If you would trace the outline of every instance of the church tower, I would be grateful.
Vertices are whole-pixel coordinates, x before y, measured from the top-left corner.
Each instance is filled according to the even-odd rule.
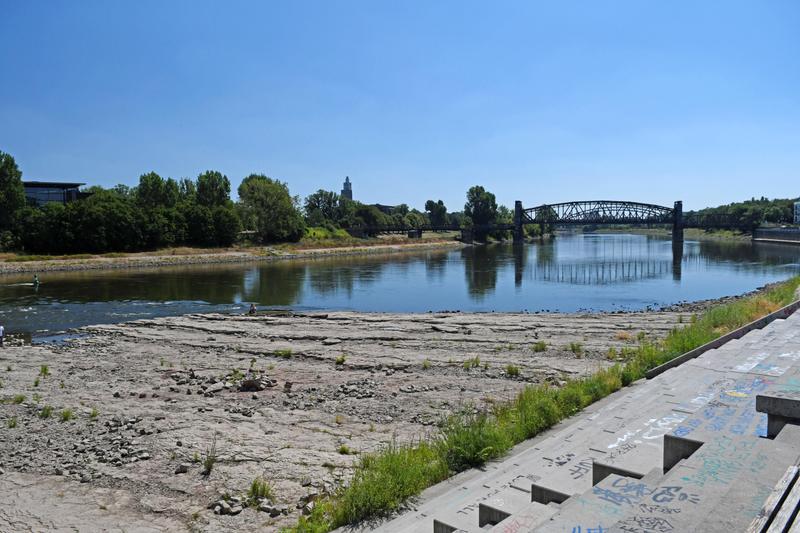
[[[345,182],[344,182],[342,191],[341,192],[341,197],[353,201],[352,185],[349,179],[349,176],[346,176]]]

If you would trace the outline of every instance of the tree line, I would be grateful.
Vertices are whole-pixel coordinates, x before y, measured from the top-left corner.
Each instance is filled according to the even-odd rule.
[[[423,212],[403,204],[385,209],[344,198],[332,191],[319,190],[304,199],[291,195],[288,184],[261,174],[252,174],[244,179],[238,189],[238,201],[232,201],[230,179],[219,171],[209,170],[192,179],[165,178],[152,171],[141,175],[137,186],[91,187],[85,190],[84,198],[66,203],[49,203],[42,206],[27,205],[22,180],[22,173],[11,155],[0,151],[0,249],[49,254],[127,252],[150,250],[174,246],[225,247],[232,245],[244,235],[251,242],[259,244],[300,241],[311,226],[333,230],[390,226],[416,228],[430,225],[435,226],[464,227],[512,222],[513,212],[505,206],[498,206],[494,195],[480,186],[470,187],[463,212],[449,212],[442,200],[427,200]],[[502,232],[497,232],[496,238],[508,237]]]
[[[763,196],[759,199],[753,198],[749,200],[683,213],[686,217],[699,216],[701,226],[704,219],[708,222],[709,226],[713,226],[715,216],[722,216],[735,227],[752,228],[762,224],[785,224],[793,222],[793,204],[800,199],[769,199]]]

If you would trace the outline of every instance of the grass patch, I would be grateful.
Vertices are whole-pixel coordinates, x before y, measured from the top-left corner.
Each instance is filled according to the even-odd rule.
[[[425,370],[429,369],[431,366],[431,364],[429,360],[427,359],[425,359],[422,364],[422,369]]]
[[[508,364],[505,369],[506,374],[510,377],[517,377],[520,375],[520,371],[519,367],[512,364]]]
[[[7,422],[7,428],[12,429],[16,428],[18,424],[17,417],[10,417]]]
[[[604,369],[584,378],[569,380],[560,389],[545,384],[527,386],[510,402],[495,404],[492,413],[454,415],[444,423],[438,435],[430,439],[405,445],[390,444],[384,451],[362,455],[349,484],[341,486],[332,496],[319,500],[311,514],[301,518],[291,532],[323,532],[370,518],[386,515],[397,509],[409,498],[418,494],[426,488],[462,470],[480,465],[507,452],[513,445],[533,437],[598,400],[643,377],[647,371],[684,353],[784,306],[793,301],[794,292],[800,284],[800,276],[761,294],[714,308],[696,318],[685,328],[675,329],[662,341],[646,340],[636,347],[628,347],[621,352],[628,362]]]
[[[95,408],[92,408],[92,409],[89,416],[91,420],[96,420],[99,415],[99,411]]]
[[[480,358],[477,356],[473,357],[475,358],[470,358],[464,361],[462,365],[464,369],[469,370],[473,368],[479,368],[481,364]]]
[[[280,350],[274,350],[273,355],[281,358],[290,359],[293,355],[293,353],[291,349],[284,349]]]
[[[71,408],[67,408],[63,410],[62,410],[60,414],[60,417],[62,422],[66,422],[70,420],[74,417],[74,413],[72,409]]]
[[[47,377],[50,373],[48,365],[41,365],[39,375],[42,377]]]
[[[537,341],[532,347],[533,351],[537,353],[545,352],[547,348],[547,344],[543,341]]]
[[[335,360],[335,365],[339,366],[344,364],[346,360],[346,355],[344,354],[340,354],[342,355],[337,356]]]
[[[355,453],[354,451],[350,449],[347,445],[343,444],[341,444],[338,448],[338,453],[342,455],[350,455]]]
[[[568,350],[572,352],[574,354],[578,356],[582,355],[584,351],[583,345],[581,343],[577,342],[571,342],[568,347]]]
[[[44,405],[41,410],[39,414],[40,418],[45,419],[47,419],[51,417],[53,411],[53,407],[49,405]]]
[[[629,332],[623,331],[619,331],[621,332],[617,332],[615,336],[616,340],[623,341],[628,341],[632,340],[632,336]]]
[[[38,377],[36,377],[33,384],[34,387],[38,387],[40,383],[40,378]]]
[[[252,482],[247,495],[248,503],[251,505],[256,505],[260,499],[273,499],[272,489],[269,483],[261,477],[257,477]]]

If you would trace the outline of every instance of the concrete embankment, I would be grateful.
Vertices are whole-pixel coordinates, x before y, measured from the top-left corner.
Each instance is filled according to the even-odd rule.
[[[407,442],[432,434],[440,418],[468,404],[483,410],[510,398],[528,383],[557,383],[614,364],[609,348],[619,354],[642,338],[657,339],[689,320],[687,311],[603,314],[383,314],[337,313],[305,315],[278,314],[257,316],[195,315],[83,328],[85,335],[65,345],[17,346],[0,349],[0,397],[0,515],[0,530],[37,530],[49,528],[226,531],[272,530],[294,523],[309,503],[349,478],[358,453],[375,450],[392,441]],[[272,486],[272,498],[241,505],[252,480],[261,477]],[[210,460],[210,473],[202,473]],[[231,497],[222,504],[222,493]]]

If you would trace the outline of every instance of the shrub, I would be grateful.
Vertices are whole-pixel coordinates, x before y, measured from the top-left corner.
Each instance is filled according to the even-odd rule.
[[[508,364],[505,369],[507,375],[511,377],[515,377],[519,376],[520,372],[520,368],[512,364]]]
[[[425,370],[429,369],[431,366],[431,364],[429,360],[427,359],[425,359],[422,364],[422,368]]]
[[[345,363],[346,359],[346,355],[345,354],[341,354],[335,358],[335,365],[342,365]]]
[[[537,341],[533,346],[533,351],[537,353],[544,352],[547,348],[547,344],[543,341]]]

